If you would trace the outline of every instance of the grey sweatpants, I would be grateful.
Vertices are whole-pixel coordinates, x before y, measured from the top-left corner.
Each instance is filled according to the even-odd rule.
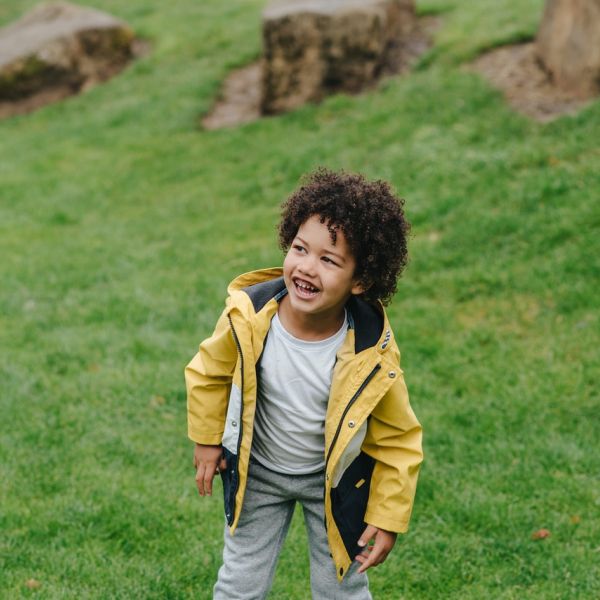
[[[279,474],[251,460],[249,470],[243,508],[237,529],[232,537],[225,526],[223,562],[214,591],[214,600],[257,600],[266,598],[272,582],[278,557],[290,525],[296,502],[302,505],[310,552],[310,574],[312,597],[316,600],[371,600],[367,576],[356,572],[359,565],[355,561],[341,584],[337,579],[333,562],[330,556],[324,522],[324,474],[296,475]]]

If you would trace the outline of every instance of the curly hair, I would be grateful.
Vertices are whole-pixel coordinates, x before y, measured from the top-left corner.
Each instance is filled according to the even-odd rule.
[[[280,248],[287,252],[301,225],[312,216],[319,215],[321,223],[325,223],[330,231],[332,242],[336,244],[336,231],[342,230],[356,262],[354,277],[366,288],[362,298],[372,303],[379,300],[386,306],[396,291],[396,282],[408,260],[407,239],[411,227],[403,212],[404,200],[395,196],[388,183],[380,180],[369,181],[362,175],[330,170],[321,167],[303,178],[302,184],[282,205],[281,220],[278,227]]]

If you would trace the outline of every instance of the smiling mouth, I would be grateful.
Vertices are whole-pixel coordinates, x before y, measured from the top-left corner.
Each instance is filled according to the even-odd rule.
[[[320,290],[307,282],[303,280],[299,279],[294,279],[293,282],[297,293],[300,297],[305,298],[311,298],[317,295]]]

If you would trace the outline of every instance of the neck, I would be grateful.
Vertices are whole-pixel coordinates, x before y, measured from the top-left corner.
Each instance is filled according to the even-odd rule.
[[[292,308],[287,294],[280,302],[278,310],[279,319],[286,330],[295,337],[307,341],[317,341],[325,339],[337,333],[344,323],[345,315],[344,305],[341,305],[324,314],[315,315],[299,313]]]

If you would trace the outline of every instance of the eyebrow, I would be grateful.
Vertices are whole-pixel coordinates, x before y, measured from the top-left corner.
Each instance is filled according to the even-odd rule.
[[[335,257],[342,262],[346,263],[346,259],[341,255],[337,253],[333,252],[329,250],[325,250],[325,253],[331,255]],[[299,236],[296,236],[295,240],[296,239],[303,243],[304,245],[309,246],[308,242]]]

